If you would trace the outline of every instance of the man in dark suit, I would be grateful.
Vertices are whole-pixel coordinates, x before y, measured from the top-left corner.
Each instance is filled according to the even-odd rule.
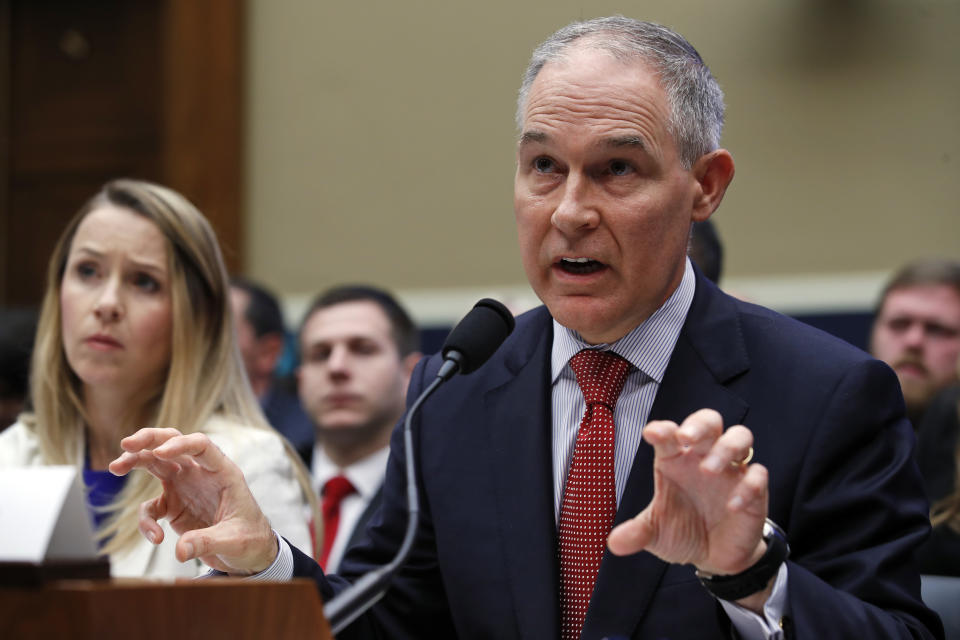
[[[287,390],[276,376],[277,366],[284,351],[286,332],[282,311],[276,297],[263,286],[245,278],[235,277],[231,279],[231,305],[234,315],[238,345],[251,386],[270,425],[284,436],[298,452],[305,464],[310,465],[314,442],[313,428],[296,395]]]
[[[329,289],[316,297],[305,314],[299,334],[300,364],[297,375],[300,398],[315,427],[316,441],[312,458],[311,476],[321,501],[323,522],[320,564],[327,572],[336,571],[345,550],[362,535],[366,523],[379,506],[392,428],[403,415],[406,392],[412,370],[420,358],[418,330],[408,313],[389,292],[372,286],[346,285]]]
[[[911,454],[912,440],[891,370],[813,329],[728,297],[697,273],[685,256],[690,225],[713,214],[733,176],[733,158],[719,146],[723,95],[691,45],[668,29],[619,17],[574,24],[558,32],[536,50],[520,93],[515,208],[525,272],[545,306],[522,315],[506,344],[478,372],[451,380],[414,420],[413,445],[419,470],[421,510],[414,547],[383,600],[339,637],[442,638],[911,638],[943,637],[937,618],[921,603],[912,551],[930,529]],[[310,560],[275,537],[247,499],[234,467],[199,436],[178,436],[174,430],[145,430],[124,441],[125,455],[113,464],[117,472],[144,465],[170,482],[164,499],[147,503],[140,526],[156,536],[156,518],[180,512],[178,552],[184,556],[219,552],[222,570],[283,575],[292,559],[296,575],[314,575],[326,600],[368,569],[392,559],[405,530],[404,445],[395,433],[381,510],[368,528],[368,540],[347,555],[340,576],[324,576]],[[186,503],[178,485],[210,492],[227,486],[241,516],[236,523],[217,522],[212,513]],[[411,399],[429,383],[440,365],[436,356],[419,365],[411,380]],[[213,531],[238,523],[244,536],[192,531],[213,524]],[[198,465],[216,471],[217,482],[190,478]]]

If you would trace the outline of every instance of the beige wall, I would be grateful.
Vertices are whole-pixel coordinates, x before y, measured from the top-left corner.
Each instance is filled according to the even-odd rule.
[[[304,0],[250,0],[248,24],[246,235],[247,272],[294,299],[340,281],[371,281],[423,298],[496,289],[526,291],[513,230],[512,191],[515,90],[531,49],[552,31],[574,19],[620,12],[670,25],[688,37],[700,51],[725,89],[729,109],[724,143],[737,161],[737,176],[716,218],[727,248],[726,281],[747,289],[779,283],[811,283],[809,306],[817,306],[819,282],[847,283],[838,295],[846,300],[858,292],[867,300],[885,272],[918,254],[960,255],[960,45],[960,3],[955,0],[726,0],[650,0],[644,3],[498,0],[482,2],[372,0],[363,3]]]

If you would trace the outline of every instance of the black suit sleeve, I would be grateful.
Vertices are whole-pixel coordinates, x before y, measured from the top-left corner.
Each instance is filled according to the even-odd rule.
[[[796,638],[942,638],[942,628],[936,615],[922,605],[918,575],[913,560],[913,550],[929,533],[928,504],[916,488],[921,484],[913,457],[914,437],[912,427],[903,414],[903,404],[893,372],[877,361],[866,361],[849,368],[829,397],[807,451],[801,452],[803,463],[788,520],[794,560],[789,564],[789,602]]]

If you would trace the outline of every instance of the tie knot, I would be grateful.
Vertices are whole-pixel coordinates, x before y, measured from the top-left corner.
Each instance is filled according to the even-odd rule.
[[[328,504],[339,505],[343,498],[355,491],[355,489],[351,482],[343,475],[337,475],[328,480],[324,485],[322,491],[323,503]]]
[[[583,349],[570,359],[570,365],[573,370],[587,405],[602,404],[613,410],[624,385],[630,366],[629,362],[615,353],[608,351],[600,351],[593,349]]]

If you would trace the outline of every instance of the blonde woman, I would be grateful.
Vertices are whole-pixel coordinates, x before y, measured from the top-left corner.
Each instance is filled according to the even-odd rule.
[[[253,493],[275,529],[301,549],[310,550],[309,518],[314,502],[305,469],[282,438],[267,425],[245,377],[235,339],[226,271],[213,230],[199,211],[180,194],[161,186],[134,180],[112,180],[79,211],[61,235],[50,262],[31,369],[31,409],[0,436],[0,466],[71,464],[83,469],[89,508],[96,521],[98,540],[115,576],[173,577],[198,575],[207,569],[197,561],[178,563],[173,552],[177,535],[166,535],[160,545],[152,545],[138,532],[138,504],[161,493],[160,482],[144,471],[120,479],[107,472],[107,464],[121,453],[120,440],[145,425],[173,426],[184,432],[203,432],[242,468]]]

